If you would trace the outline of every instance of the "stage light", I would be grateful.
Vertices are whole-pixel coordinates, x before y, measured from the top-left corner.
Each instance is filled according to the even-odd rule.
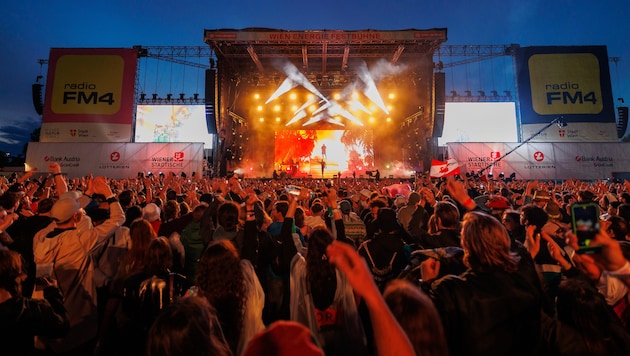
[[[158,100],[157,99],[158,94],[157,93],[153,93],[152,96],[152,100],[154,101]]]
[[[260,122],[264,122],[265,121],[264,117],[260,117],[259,120]]]
[[[254,99],[258,99],[256,100],[260,99],[260,94],[259,93],[255,93],[254,95]]]
[[[472,95],[471,91],[470,90],[466,90],[464,91],[467,97],[471,97]]]
[[[388,96],[389,99],[394,99],[395,98],[395,94],[394,93],[390,93]]]
[[[194,93],[193,96],[193,98],[195,102],[198,101],[199,97],[199,94],[198,93]]]
[[[496,90],[492,90],[491,93],[493,97],[497,97],[498,96],[498,92]]]
[[[274,111],[278,112],[278,111],[282,110],[281,109],[280,105],[275,105],[274,107]]]
[[[262,105],[258,105],[257,108],[258,111],[262,111],[263,110],[263,106]]]
[[[333,99],[336,100],[340,100],[341,96],[341,94],[340,93],[336,93],[333,95]]]
[[[276,117],[275,120],[276,122],[280,122],[281,121],[280,117]]]
[[[179,99],[182,101],[186,100],[185,99],[185,93],[180,93],[179,95]]]
[[[387,106],[388,111],[392,111],[392,108],[394,108],[390,105]]]
[[[372,123],[374,122],[374,118],[373,117],[369,117],[369,122]]]
[[[391,117],[387,117],[386,120],[387,122],[391,122]]]
[[[511,91],[506,91],[508,90],[504,91],[506,97],[511,97]]]
[[[297,105],[293,105],[291,108],[292,111],[295,112],[297,111],[298,107]]]
[[[170,93],[168,94],[167,95],[166,101],[167,99],[167,101],[171,101],[172,99],[172,94]]]
[[[317,84],[320,86],[322,85],[322,79],[323,79],[321,74],[318,74],[316,77]]]
[[[141,93],[140,96],[140,101],[145,101],[146,99],[146,95],[145,93]]]
[[[295,100],[297,97],[298,96],[294,93],[291,93],[289,96],[291,100]]]
[[[485,97],[486,96],[484,91],[478,91],[480,97]]]

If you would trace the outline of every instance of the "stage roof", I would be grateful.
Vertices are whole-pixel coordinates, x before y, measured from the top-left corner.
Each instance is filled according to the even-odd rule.
[[[447,40],[447,30],[442,28],[423,30],[414,29],[385,31],[379,30],[362,30],[354,31],[332,30],[318,30],[296,31],[261,28],[248,28],[240,30],[228,29],[204,30],[204,42],[210,46],[215,53],[221,69],[224,65],[236,73],[252,72],[269,73],[275,72],[274,62],[280,59],[287,59],[304,73],[325,74],[332,72],[343,73],[352,69],[350,64],[355,60],[360,59],[368,63],[372,60],[384,58],[393,63],[400,61],[408,63],[415,60],[432,58],[433,52]]]

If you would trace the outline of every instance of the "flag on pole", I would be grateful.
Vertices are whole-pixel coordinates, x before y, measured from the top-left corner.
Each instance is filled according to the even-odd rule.
[[[433,159],[430,171],[430,178],[439,178],[447,176],[458,175],[461,173],[459,165],[455,159],[449,159],[445,162]]]

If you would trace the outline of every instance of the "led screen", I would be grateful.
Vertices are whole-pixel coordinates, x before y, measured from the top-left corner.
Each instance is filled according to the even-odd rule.
[[[294,177],[324,177],[329,178],[335,175],[350,176],[354,173],[358,176],[365,174],[374,168],[374,157],[372,139],[372,132],[363,130],[354,131],[346,130],[280,130],[275,132],[274,167],[280,173]]]
[[[212,149],[212,134],[208,133],[206,121],[205,105],[138,105],[136,115],[135,138],[135,142],[203,142],[205,149]]]
[[[442,136],[438,140],[438,145],[443,146],[449,142],[518,142],[517,123],[514,102],[494,102],[492,103],[446,103],[444,127]]]

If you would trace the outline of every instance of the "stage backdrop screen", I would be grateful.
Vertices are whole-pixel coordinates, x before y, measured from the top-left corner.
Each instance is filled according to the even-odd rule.
[[[374,154],[372,138],[372,132],[361,130],[356,131],[344,130],[280,130],[275,132],[275,151],[274,168],[279,173],[294,177],[321,177],[330,178],[334,175],[340,174],[344,176],[352,175],[353,171],[358,176],[363,175],[374,169]]]
[[[205,105],[138,105],[136,115],[135,138],[135,142],[171,142],[175,143],[184,142],[200,142],[204,143],[204,149],[212,149],[212,134],[209,134],[206,122]]]

